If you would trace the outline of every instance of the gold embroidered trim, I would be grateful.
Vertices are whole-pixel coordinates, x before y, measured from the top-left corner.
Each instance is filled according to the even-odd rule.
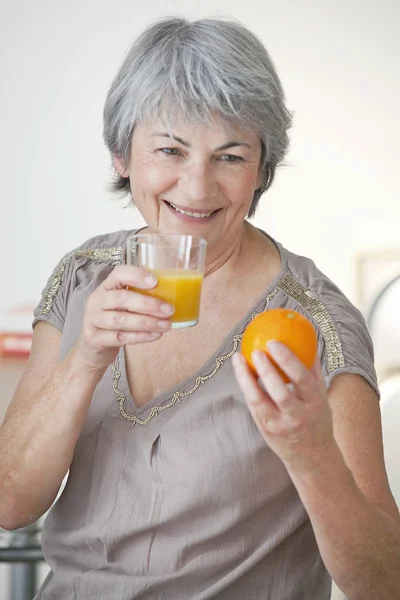
[[[90,260],[97,260],[103,262],[107,262],[111,261],[114,266],[122,263],[122,257],[123,247],[113,247],[111,248],[102,248],[90,249],[81,251],[77,251],[73,254],[75,257],[86,258]]]
[[[297,301],[315,320],[318,325],[325,342],[327,361],[327,368],[330,373],[339,368],[345,367],[345,361],[340,340],[331,316],[321,301],[316,298],[309,290],[294,279],[291,275],[287,274],[282,278],[278,284],[278,288]]]
[[[67,264],[70,257],[68,256],[62,260],[58,269],[55,275],[51,281],[49,287],[45,296],[41,312],[41,314],[49,314],[53,305],[56,296],[59,290],[62,280],[63,274],[65,270]]]
[[[175,391],[171,399],[167,404],[153,407],[146,419],[142,420],[134,415],[130,415],[125,411],[126,396],[119,390],[118,385],[121,375],[116,366],[116,361],[111,364],[113,376],[113,387],[114,391],[117,396],[117,400],[120,412],[123,418],[132,422],[132,427],[136,424],[144,426],[148,424],[151,420],[161,412],[170,408],[177,403],[181,403],[182,399],[196,392],[199,387],[214,377],[219,370],[228,359],[230,359],[237,350],[242,340],[243,334],[238,334],[233,337],[233,346],[229,353],[221,357],[215,358],[215,365],[210,373],[204,376],[198,376],[192,388],[186,392]],[[268,309],[271,299],[279,292],[278,287],[266,297],[264,307],[261,313]],[[258,313],[252,314],[252,319],[256,317]]]
[[[48,289],[45,295],[41,314],[49,314],[51,311],[56,297],[61,285],[63,276],[64,273],[69,260],[73,258],[86,258],[90,260],[96,260],[102,262],[111,262],[113,266],[121,265],[123,248],[121,247],[114,247],[112,248],[100,248],[77,251],[66,255],[61,261],[56,273],[50,282]]]

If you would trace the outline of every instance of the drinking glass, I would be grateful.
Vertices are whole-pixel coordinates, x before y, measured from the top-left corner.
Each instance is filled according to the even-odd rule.
[[[158,282],[155,288],[148,290],[129,288],[143,294],[153,296],[163,300],[174,306],[175,311],[171,318],[173,328],[181,328],[194,326],[199,322],[201,292],[204,273],[207,242],[204,238],[181,234],[155,234],[139,233],[128,238],[126,245],[126,262],[131,265],[143,267],[157,278]]]

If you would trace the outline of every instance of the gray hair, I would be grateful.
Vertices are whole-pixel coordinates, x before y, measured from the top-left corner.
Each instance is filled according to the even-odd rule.
[[[104,108],[104,140],[112,156],[118,156],[126,165],[129,160],[132,136],[135,124],[156,117],[164,117],[170,122],[174,116],[180,116],[189,122],[205,124],[215,124],[216,114],[229,124],[242,126],[258,133],[262,143],[262,153],[260,169],[263,173],[263,183],[255,192],[248,216],[253,216],[261,196],[272,184],[276,168],[283,159],[289,144],[287,132],[291,125],[292,115],[286,107],[283,89],[270,56],[259,39],[241,24],[232,20],[212,18],[201,19],[191,22],[182,18],[172,17],[155,22],[142,33],[130,49],[109,91]],[[115,192],[126,194],[130,192],[130,180],[117,174],[111,188]]]

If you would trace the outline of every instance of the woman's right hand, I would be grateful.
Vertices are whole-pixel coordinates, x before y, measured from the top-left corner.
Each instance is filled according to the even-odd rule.
[[[143,268],[125,265],[116,267],[89,297],[86,304],[82,329],[76,348],[80,360],[89,368],[95,370],[104,370],[117,357],[119,346],[150,342],[158,339],[171,328],[170,318],[174,311],[173,307],[159,299],[126,289],[127,286],[148,290],[155,287],[157,280]]]

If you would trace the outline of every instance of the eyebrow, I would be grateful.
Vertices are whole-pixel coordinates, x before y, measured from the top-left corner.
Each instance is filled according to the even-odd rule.
[[[243,146],[251,149],[251,145],[244,141],[235,140],[226,143],[216,148],[216,151],[220,151],[228,149],[234,147],[239,147]],[[154,133],[151,137],[165,137],[171,139],[171,138],[184,146],[189,148],[191,147],[190,143],[184,140],[178,136],[164,132]]]

